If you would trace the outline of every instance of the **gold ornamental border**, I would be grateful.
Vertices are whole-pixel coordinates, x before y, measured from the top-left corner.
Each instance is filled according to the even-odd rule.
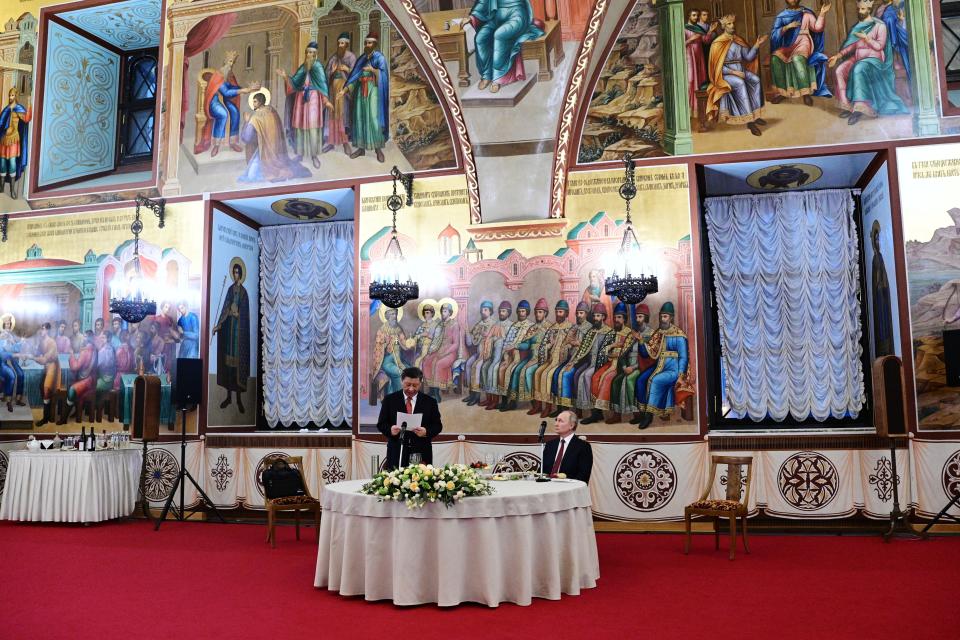
[[[481,224],[482,220],[477,171],[472,148],[459,100],[443,61],[412,0],[401,0],[401,4],[411,20],[428,52],[449,109],[454,122],[463,160],[463,168],[467,182],[471,224]]]
[[[608,5],[608,0],[596,0],[587,29],[580,48],[574,70],[571,76],[561,117],[554,160],[550,215],[551,218],[564,218],[566,182],[570,160],[569,156],[576,145],[571,139],[574,129],[574,120],[584,87],[586,72],[597,41],[601,23]]]

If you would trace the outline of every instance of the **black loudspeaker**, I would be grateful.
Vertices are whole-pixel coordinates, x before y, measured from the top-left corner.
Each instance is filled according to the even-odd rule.
[[[201,400],[202,380],[202,359],[194,358],[178,358],[176,362],[176,375],[175,404],[181,408],[187,408],[199,405]]]
[[[877,434],[881,436],[906,436],[907,431],[905,391],[903,383],[902,363],[897,356],[883,356],[874,362],[872,373],[874,402],[874,417]]]
[[[161,385],[160,378],[156,376],[139,376],[134,380],[133,389],[131,424],[133,438],[143,440],[148,442],[157,440],[159,435],[161,393]]]
[[[944,360],[946,372],[946,386],[951,387],[960,387],[960,329],[944,330],[943,333]]]

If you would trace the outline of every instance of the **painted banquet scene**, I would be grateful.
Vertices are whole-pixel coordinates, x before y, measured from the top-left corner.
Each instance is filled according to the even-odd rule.
[[[0,0],[0,541],[12,552],[0,584],[0,638],[258,638],[311,633],[362,639],[416,628],[454,637],[529,637],[553,628],[570,637],[708,638],[735,612],[737,634],[749,638],[949,638],[960,623],[952,586],[960,580],[960,182],[960,0]],[[55,614],[79,596],[112,603],[108,616]],[[650,584],[664,593],[653,616],[630,616],[623,603],[649,600]],[[741,584],[718,598],[690,585],[724,585]],[[150,594],[149,625],[131,593]],[[805,584],[807,608],[795,606],[797,584]]]

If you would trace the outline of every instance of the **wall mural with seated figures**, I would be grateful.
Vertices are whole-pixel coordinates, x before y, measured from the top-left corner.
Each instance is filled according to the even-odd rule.
[[[690,229],[685,166],[637,169],[637,180],[645,186],[638,197],[641,209],[659,214],[635,221],[637,235],[660,282],[659,291],[637,305],[625,305],[603,292],[610,255],[620,246],[624,220],[618,191],[622,171],[590,172],[577,177],[566,220],[519,222],[492,230],[463,221],[456,206],[466,195],[462,178],[437,178],[415,182],[414,206],[397,217],[399,238],[404,254],[411,257],[422,297],[395,310],[368,298],[372,264],[383,256],[390,238],[390,220],[382,205],[389,193],[387,185],[366,185],[361,193],[360,252],[359,416],[362,432],[374,427],[383,395],[400,390],[400,373],[407,365],[423,369],[427,392],[439,401],[444,421],[456,433],[521,433],[535,430],[540,421],[567,407],[581,412],[584,433],[693,433],[697,432],[696,365]]]
[[[0,265],[0,374],[3,378],[0,418],[5,427],[45,432],[79,432],[82,426],[110,432],[120,430],[131,421],[133,380],[142,373],[161,377],[161,430],[171,430],[179,423],[174,402],[177,357],[199,357],[199,323],[205,312],[201,307],[202,226],[199,234],[195,222],[202,219],[203,207],[198,203],[168,204],[164,229],[159,229],[152,216],[143,216],[144,230],[139,241],[140,278],[157,303],[157,312],[136,325],[110,313],[110,297],[121,296],[138,275],[134,263],[134,243],[130,229],[135,214],[132,209],[11,219]],[[188,429],[196,432],[196,408],[188,416]]]
[[[639,157],[722,152],[904,138],[939,134],[957,128],[939,117],[937,75],[926,37],[913,37],[913,30],[925,32],[931,9],[926,2],[903,0],[843,0],[830,2],[801,0],[725,0],[718,2],[638,0],[634,2],[612,2],[606,20],[623,19],[622,25],[593,77],[578,150],[580,164],[616,159],[628,151]]]

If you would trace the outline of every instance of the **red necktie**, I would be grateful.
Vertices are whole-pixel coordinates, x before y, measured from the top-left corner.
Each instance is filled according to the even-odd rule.
[[[412,405],[411,401],[411,397],[407,396],[406,397],[406,413],[411,414],[413,413]]]
[[[565,440],[560,440],[560,446],[550,473],[553,475],[559,473],[560,468],[562,459],[564,452]]]

